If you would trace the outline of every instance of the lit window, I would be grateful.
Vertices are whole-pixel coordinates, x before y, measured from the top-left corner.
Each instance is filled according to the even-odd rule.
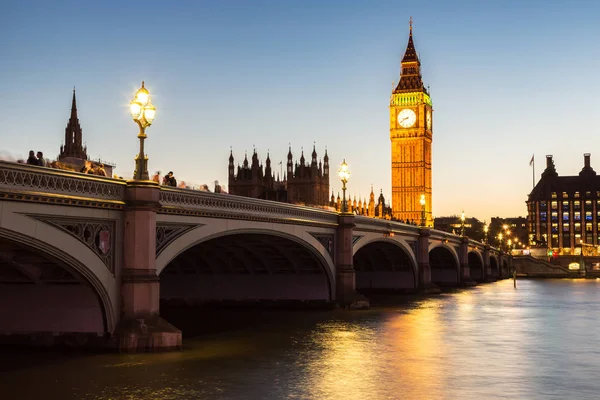
[[[556,192],[552,192],[551,195],[551,196],[553,199],[557,198],[557,193]]]
[[[575,198],[579,198],[580,197],[579,192],[575,192],[574,196]]]
[[[552,201],[551,204],[551,208],[553,209],[557,209],[557,205],[558,205],[557,201]]]
[[[562,196],[564,199],[568,199],[568,197],[569,197],[567,192],[563,192],[562,195]]]
[[[581,220],[581,216],[580,212],[574,212],[574,219],[575,221],[579,221]]]

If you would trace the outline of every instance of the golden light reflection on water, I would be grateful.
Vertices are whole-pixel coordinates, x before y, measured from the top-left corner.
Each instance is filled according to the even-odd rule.
[[[322,399],[326,400],[379,399],[457,399],[465,400],[570,398],[597,399],[600,388],[597,378],[600,362],[597,340],[600,335],[600,320],[595,316],[600,305],[599,282],[519,281],[515,290],[510,280],[412,302],[401,306],[358,312],[296,313],[283,322],[280,313],[264,324],[187,341],[184,352],[127,355],[107,354],[71,357],[62,355],[57,359],[46,359],[47,355],[33,356],[27,363],[0,374],[0,393],[7,393],[2,387],[3,379],[18,391],[18,398],[47,398],[48,392],[61,399],[127,400],[132,399]],[[17,360],[9,360],[7,365],[17,365]],[[31,384],[32,375],[36,377],[36,385]]]

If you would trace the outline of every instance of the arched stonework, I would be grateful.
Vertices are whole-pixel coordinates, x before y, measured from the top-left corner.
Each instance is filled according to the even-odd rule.
[[[411,250],[407,244],[400,241],[389,238],[382,238],[366,241],[354,254],[354,267],[356,271],[356,289],[369,291],[407,289],[415,289],[418,285],[418,272],[417,263]]]
[[[71,254],[42,241],[4,228],[0,228],[0,246],[8,246],[13,250],[1,252],[0,263],[10,267],[0,272],[0,286],[4,286],[0,294],[3,304],[21,303],[18,318],[8,309],[0,308],[0,314],[8,312],[9,315],[0,319],[0,329],[18,334],[21,329],[25,331],[48,331],[61,333],[80,332],[112,333],[117,323],[114,304],[107,289],[97,276],[85,265]]]
[[[106,332],[113,332],[118,322],[120,311],[120,286],[118,282],[118,275],[113,274],[109,269],[102,258],[88,245],[72,234],[60,228],[34,218],[34,215],[45,216],[62,216],[67,215],[73,218],[83,218],[90,215],[90,209],[30,203],[12,202],[1,203],[2,210],[0,222],[0,230],[5,238],[20,244],[31,247],[54,258],[73,271],[91,285],[101,300],[105,319]],[[119,233],[119,212],[110,210],[93,210],[93,216],[104,220],[117,220],[116,231],[114,239],[115,243],[120,243],[121,237]],[[115,271],[119,271],[121,263],[122,251],[121,246],[114,245]]]
[[[499,271],[499,262],[497,257],[492,255],[491,254],[490,259],[491,278],[496,278],[497,280],[500,276]]]
[[[319,262],[327,279],[329,287],[328,289],[331,300],[335,299],[335,268],[333,260],[329,252],[320,241],[315,238],[315,234],[329,234],[333,231],[310,227],[283,226],[280,230],[274,230],[272,224],[252,221],[215,220],[210,223],[206,223],[183,234],[166,246],[158,256],[156,262],[157,274],[161,274],[165,267],[187,250],[207,241],[233,235],[267,235],[284,239],[295,243],[310,252]]]
[[[458,254],[454,248],[445,244],[436,244],[429,247],[429,261],[431,269],[431,282],[438,284],[451,284],[460,282],[460,264]]]
[[[469,274],[471,279],[477,282],[481,282],[485,279],[484,262],[483,257],[478,251],[474,250],[468,253]]]

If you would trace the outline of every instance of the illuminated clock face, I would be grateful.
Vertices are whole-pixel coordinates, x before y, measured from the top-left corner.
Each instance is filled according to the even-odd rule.
[[[431,125],[432,121],[431,117],[431,113],[429,110],[426,115],[426,119],[427,129],[431,129]]]
[[[416,115],[414,111],[410,109],[402,109],[398,114],[398,124],[402,127],[406,128],[411,127],[415,124],[416,120]]]

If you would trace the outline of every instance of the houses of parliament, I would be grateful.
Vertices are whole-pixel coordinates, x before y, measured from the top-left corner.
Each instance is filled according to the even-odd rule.
[[[431,206],[432,194],[432,103],[428,89],[424,86],[420,68],[421,64],[414,45],[411,20],[409,26],[408,43],[401,62],[400,80],[390,96],[390,122],[392,193],[391,206],[386,205],[382,192],[375,203],[375,196],[372,187],[368,203],[365,199],[348,199],[348,210],[356,214],[402,221],[420,221],[425,210],[425,226],[432,226],[432,210]],[[285,175],[276,177],[271,167],[269,153],[266,157],[264,170],[255,149],[250,164],[246,156],[241,166],[235,167],[233,153],[229,158],[229,193],[237,195],[293,203],[341,209],[341,198],[333,193],[329,197],[330,183],[330,173],[329,158],[326,150],[322,161],[318,161],[316,150],[313,146],[310,163],[307,163],[302,152],[299,162],[294,163],[291,146],[288,153]],[[425,206],[419,202],[423,195],[425,200]]]

